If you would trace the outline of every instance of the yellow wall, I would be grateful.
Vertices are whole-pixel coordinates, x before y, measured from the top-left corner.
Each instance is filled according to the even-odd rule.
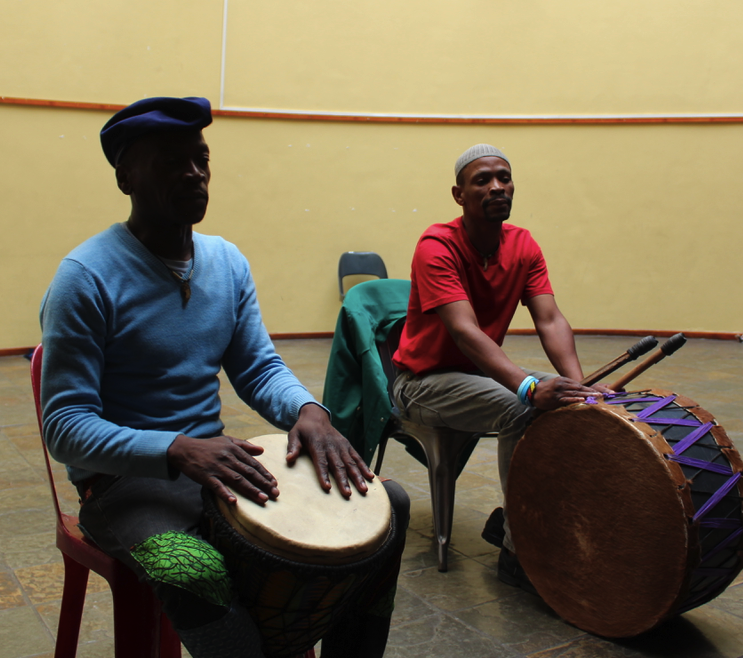
[[[233,240],[251,260],[268,329],[275,333],[332,331],[339,306],[335,268],[342,250],[373,250],[383,255],[391,277],[407,278],[417,236],[432,222],[452,220],[458,209],[450,197],[453,163],[460,152],[477,141],[502,147],[512,160],[516,187],[513,222],[530,228],[545,251],[559,302],[574,327],[736,332],[743,330],[743,314],[735,292],[741,277],[743,124],[637,125],[445,125],[287,121],[220,117],[204,132],[213,152],[212,202],[201,230]],[[550,2],[503,3],[474,1],[458,4],[407,2],[346,3],[317,0],[311,13],[302,3],[229,2],[224,94],[225,106],[354,112],[532,114],[741,112],[743,91],[732,73],[742,65],[741,37],[731,30],[743,20],[739,4],[690,2],[623,3],[626,15],[585,2],[564,2],[558,14]],[[0,95],[123,104],[148,95],[205,95],[219,105],[224,3],[216,0],[151,2],[15,2],[0,25]],[[38,303],[60,259],[81,240],[127,217],[128,204],[100,150],[97,134],[110,112],[0,105],[0,179],[3,183],[0,201],[0,350],[38,342]],[[528,318],[520,313],[514,326],[528,327]]]
[[[219,98],[222,29],[222,0],[64,0],[11,0],[3,3],[0,33],[0,96],[127,104],[142,97],[200,95]]]
[[[239,0],[65,0],[16,0],[4,3],[0,32],[0,94],[8,96],[119,103],[150,95],[185,95],[194,91],[218,101],[223,23],[227,7],[225,55],[225,104],[234,106],[368,112],[483,114],[741,112],[743,89],[739,82],[743,52],[743,5],[735,0],[627,0],[603,3],[586,0],[463,0],[454,4],[448,0],[316,0],[312,2]]]
[[[249,107],[283,107],[336,111],[470,114],[739,112],[743,103],[743,88],[739,83],[743,45],[743,5],[732,0],[624,0],[620,2],[533,0],[404,0],[322,0],[318,2],[230,0],[225,99],[226,104]]]

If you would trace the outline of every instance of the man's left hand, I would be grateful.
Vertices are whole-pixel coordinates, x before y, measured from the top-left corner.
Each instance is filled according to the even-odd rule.
[[[288,435],[287,463],[293,464],[303,447],[313,461],[320,485],[327,492],[332,487],[329,475],[332,474],[343,496],[348,499],[352,493],[349,478],[360,493],[364,494],[368,489],[366,482],[375,478],[373,473],[346,439],[331,425],[328,413],[317,404],[309,403],[301,407],[298,420]]]

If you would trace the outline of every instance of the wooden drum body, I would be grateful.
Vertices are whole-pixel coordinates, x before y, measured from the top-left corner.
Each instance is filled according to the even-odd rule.
[[[293,657],[311,648],[332,626],[391,556],[396,544],[389,497],[378,479],[368,483],[370,491],[364,496],[356,492],[346,501],[335,484],[328,494],[320,488],[311,459],[303,454],[291,468],[286,462],[287,435],[268,435],[249,440],[265,449],[258,458],[277,479],[280,497],[262,507],[239,496],[237,506],[229,506],[208,491],[203,491],[205,516],[210,541],[224,555],[241,600],[255,621],[262,635],[264,653],[272,658]]]
[[[722,592],[743,567],[743,462],[725,433],[712,416],[689,399],[660,389],[636,393],[623,393],[545,413],[535,419],[516,448],[509,470],[506,501],[513,541],[521,564],[544,601],[566,620],[584,630],[607,637],[632,637],[652,628],[665,619],[705,603]]]

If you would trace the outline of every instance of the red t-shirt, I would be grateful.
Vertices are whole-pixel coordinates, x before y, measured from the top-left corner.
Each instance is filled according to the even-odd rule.
[[[543,294],[553,294],[545,261],[540,248],[528,230],[509,224],[503,224],[499,251],[484,264],[484,258],[471,243],[464,227],[462,216],[449,223],[436,224],[428,228],[419,240],[412,262],[411,291],[406,324],[393,360],[397,367],[418,374],[431,370],[450,369],[473,371],[476,367],[457,347],[435,310],[438,306],[466,299],[472,304],[480,329],[500,346],[519,302],[524,303],[532,297]]]

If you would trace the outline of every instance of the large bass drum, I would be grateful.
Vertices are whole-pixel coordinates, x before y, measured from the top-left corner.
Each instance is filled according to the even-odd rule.
[[[689,399],[660,389],[641,392],[616,394],[542,414],[533,422],[515,449],[509,472],[506,497],[509,523],[518,558],[542,599],[567,621],[584,630],[607,637],[632,637],[652,628],[665,619],[705,603],[721,593],[743,567],[743,462],[727,435],[710,414]]]

